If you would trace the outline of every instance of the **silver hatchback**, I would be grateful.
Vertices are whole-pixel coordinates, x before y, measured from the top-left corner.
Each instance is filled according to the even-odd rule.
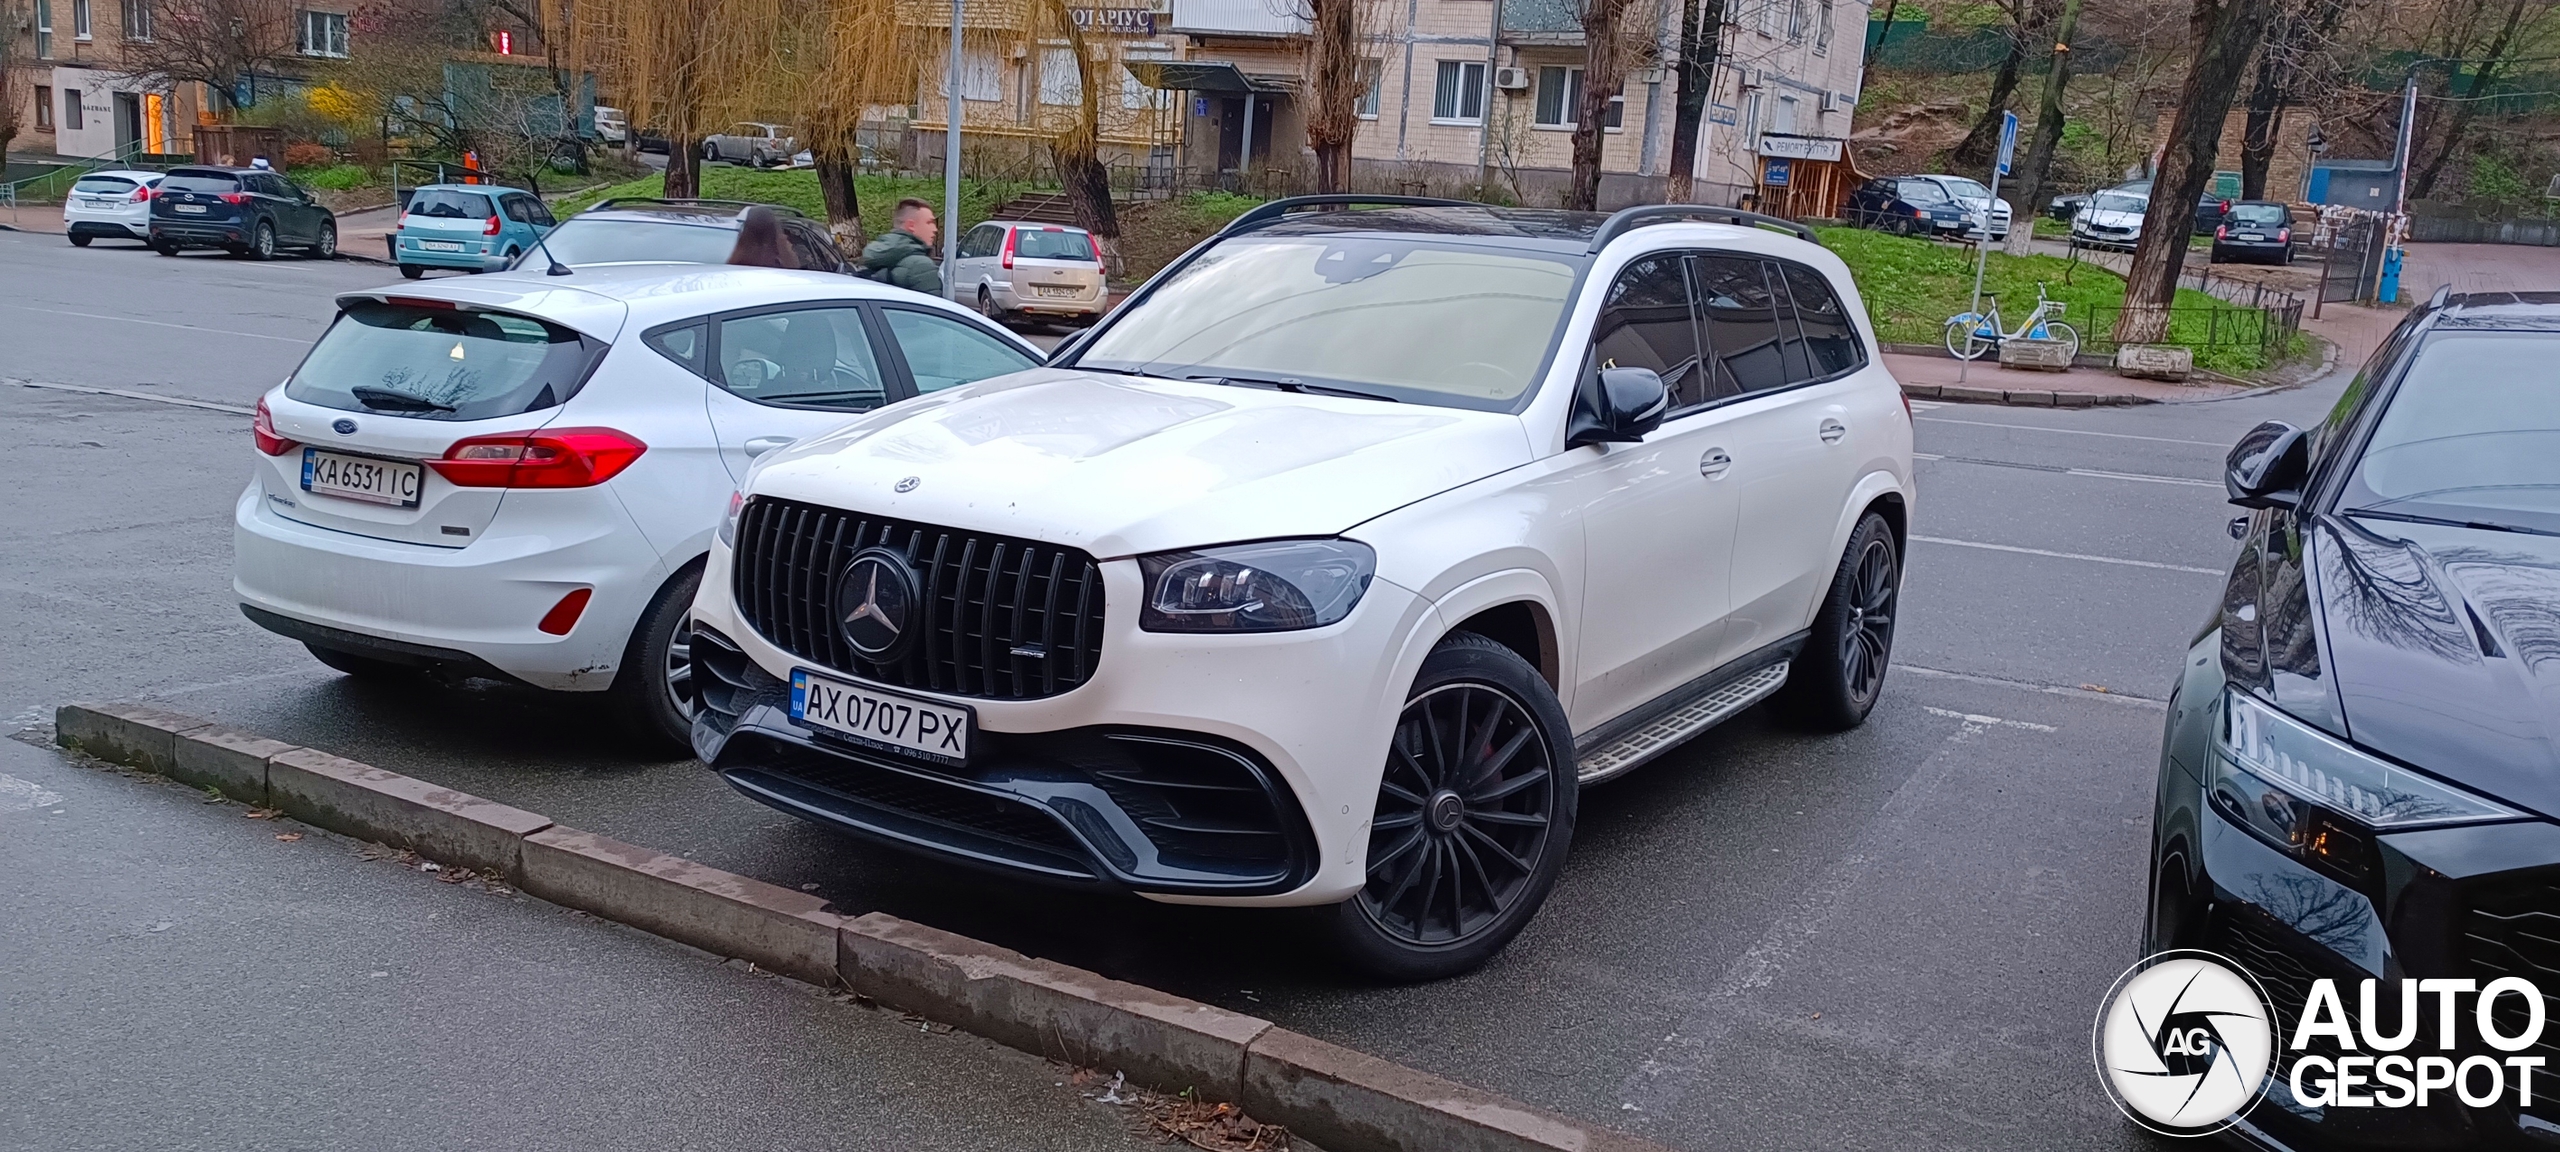
[[[955,300],[972,305],[997,322],[1047,320],[1088,324],[1109,310],[1109,296],[1097,243],[1088,232],[1075,226],[1021,221],[990,221],[974,227],[963,238],[954,262]]]

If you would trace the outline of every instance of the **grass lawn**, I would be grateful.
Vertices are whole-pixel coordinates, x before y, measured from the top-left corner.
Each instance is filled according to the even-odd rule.
[[[1882,341],[1938,345],[1946,319],[1968,309],[1975,265],[1969,248],[1845,227],[1817,229],[1821,241],[1849,265]],[[2063,319],[2082,332],[2084,347],[2109,344],[2101,324],[2110,326],[2123,303],[2125,281],[2104,268],[2050,256],[2011,257],[1994,248],[1984,273],[1983,294],[2001,298],[2004,327],[2013,327],[2034,305],[2039,280],[2049,297],[2066,303]],[[2196,366],[2237,376],[2266,370],[2273,357],[2254,341],[2207,345],[2209,333],[2230,341],[2233,332],[2254,332],[2263,321],[2258,310],[2234,306],[2199,291],[2180,289],[2175,300],[2169,342],[2194,348]]]
[[[813,169],[762,170],[728,165],[705,165],[701,170],[703,198],[763,202],[791,207],[815,220],[827,218]],[[875,235],[887,232],[891,207],[901,198],[913,197],[927,201],[939,212],[943,204],[943,185],[939,178],[862,175],[855,182],[865,227]],[[963,229],[986,219],[1001,205],[1027,189],[1029,185],[963,179],[961,187],[961,213]],[[556,208],[563,217],[612,197],[655,197],[663,194],[664,174],[653,174],[629,182],[591,190],[562,200]]]
[[[1166,200],[1122,205],[1119,212],[1122,231],[1121,251],[1124,267],[1120,279],[1133,284],[1151,276],[1203,239],[1265,200],[1218,191],[1206,191]]]

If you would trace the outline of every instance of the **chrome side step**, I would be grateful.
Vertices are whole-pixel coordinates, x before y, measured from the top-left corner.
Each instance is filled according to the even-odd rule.
[[[1579,759],[1577,776],[1580,785],[1587,786],[1618,776],[1639,766],[1776,692],[1786,681],[1790,662],[1781,661],[1746,675]]]

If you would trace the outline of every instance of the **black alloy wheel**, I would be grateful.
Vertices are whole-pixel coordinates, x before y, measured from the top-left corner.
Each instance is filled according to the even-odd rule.
[[[1868,512],[1853,534],[1801,653],[1794,659],[1787,682],[1773,702],[1783,714],[1808,727],[1829,731],[1847,730],[1861,724],[1879,699],[1889,665],[1897,612],[1900,575],[1898,544],[1890,526],[1880,514]]]
[[[1401,981],[1437,979],[1470,971],[1487,961],[1519,933],[1547,896],[1569,846],[1578,797],[1571,743],[1562,710],[1543,679],[1516,652],[1478,634],[1448,636],[1426,661],[1391,740],[1369,833],[1365,886],[1334,911],[1337,941],[1351,964],[1373,977]]]

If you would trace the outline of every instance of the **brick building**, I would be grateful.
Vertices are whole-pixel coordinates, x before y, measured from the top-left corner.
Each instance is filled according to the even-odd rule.
[[[156,82],[130,74],[129,45],[150,42],[160,32],[152,0],[32,0],[30,17],[22,28],[0,30],[15,40],[11,90],[0,94],[19,111],[19,133],[11,143],[12,151],[90,158],[192,154],[192,127],[212,120],[234,97],[194,82]],[[276,36],[292,38],[291,54],[318,60],[347,55],[350,0],[301,0]]]

